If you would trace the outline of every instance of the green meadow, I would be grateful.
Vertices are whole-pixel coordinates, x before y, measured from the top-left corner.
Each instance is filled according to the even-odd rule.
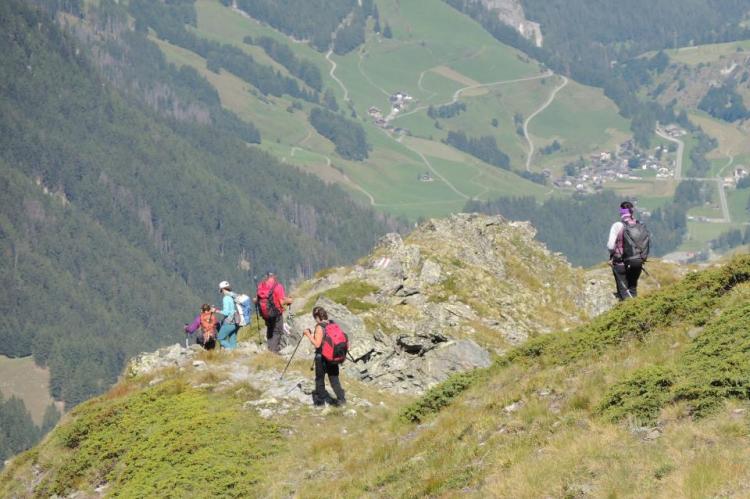
[[[368,28],[366,44],[344,56],[322,53],[213,0],[197,0],[198,26],[191,29],[201,37],[237,46],[260,62],[287,74],[286,70],[269,58],[260,48],[243,43],[244,36],[269,36],[289,46],[298,56],[317,64],[324,78],[324,87],[334,92],[342,112],[363,125],[372,148],[369,158],[362,162],[347,161],[337,155],[333,144],[316,133],[306,120],[311,104],[301,102],[303,110],[290,109],[294,99],[266,97],[226,70],[216,74],[206,69],[206,61],[196,54],[162,41],[157,42],[171,63],[194,67],[216,87],[224,107],[258,126],[264,140],[260,147],[283,160],[330,182],[336,182],[359,199],[375,208],[411,219],[444,215],[461,210],[468,199],[489,199],[504,195],[527,194],[543,199],[551,190],[489,165],[442,143],[449,130],[462,130],[471,136],[494,135],[500,148],[509,155],[514,169],[524,169],[528,147],[525,138],[517,133],[513,118],[517,113],[527,118],[544,104],[560,79],[545,74],[537,63],[511,47],[499,43],[478,24],[439,0],[379,0],[381,25],[390,24],[395,37],[387,39]],[[571,82],[548,108],[533,119],[529,127],[537,149],[557,139],[564,145],[562,153],[534,158],[539,167],[561,167],[568,160],[625,137],[628,123],[617,115],[615,106],[598,91]],[[415,99],[392,122],[393,127],[405,128],[413,139],[377,128],[366,112],[373,105],[387,115],[390,111],[389,94],[404,90]],[[450,103],[457,99],[467,105],[467,111],[454,118],[435,121],[427,116],[427,107]],[[419,181],[419,175],[429,171],[433,181]],[[337,81],[330,76],[334,64]]]

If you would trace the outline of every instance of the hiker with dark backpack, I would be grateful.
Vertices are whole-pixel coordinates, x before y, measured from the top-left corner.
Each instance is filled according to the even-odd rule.
[[[235,303],[235,294],[231,292],[231,287],[229,281],[223,281],[219,283],[219,291],[223,296],[221,309],[213,308],[211,312],[218,312],[224,316],[217,337],[219,342],[222,347],[230,350],[235,348],[237,343],[237,333],[239,328],[240,314]]]
[[[327,401],[335,405],[342,405],[346,404],[345,393],[340,384],[339,377],[339,366],[346,358],[348,350],[348,338],[341,328],[333,321],[328,319],[327,311],[322,307],[317,306],[313,310],[312,314],[317,324],[313,331],[305,329],[304,334],[316,349],[314,358],[315,374],[315,390],[313,394],[313,402],[315,406],[323,406]],[[328,375],[329,383],[337,397],[334,401],[325,388],[325,375]]]
[[[254,301],[266,325],[267,346],[269,351],[279,353],[281,346],[281,341],[284,330],[284,322],[283,315],[286,306],[290,305],[293,301],[291,297],[286,297],[283,285],[277,281],[276,277],[274,272],[270,271],[266,273],[266,278],[258,284],[256,297]]]
[[[610,252],[610,263],[612,267],[617,289],[616,295],[620,301],[636,297],[638,281],[649,253],[650,247],[650,235],[646,226],[634,218],[634,207],[632,203],[626,201],[620,204],[620,213],[621,221],[614,223],[610,230],[607,246]]]

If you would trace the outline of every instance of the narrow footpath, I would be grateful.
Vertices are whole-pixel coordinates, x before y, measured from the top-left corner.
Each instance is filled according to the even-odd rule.
[[[528,144],[528,151],[525,168],[528,172],[534,155],[534,146],[533,141],[528,131],[528,127],[531,120],[542,112],[551,105],[559,91],[563,89],[569,82],[568,78],[562,75],[559,76],[563,79],[563,82],[553,90],[546,102],[526,119],[523,125],[523,132]]]

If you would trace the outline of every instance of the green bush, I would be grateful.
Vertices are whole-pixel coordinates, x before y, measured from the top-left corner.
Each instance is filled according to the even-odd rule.
[[[708,324],[701,335],[697,337],[687,351],[676,359],[672,367],[639,369],[624,381],[613,386],[600,408],[602,413],[614,421],[628,415],[635,415],[650,420],[656,419],[662,407],[669,403],[683,401],[688,403],[693,416],[697,418],[710,414],[727,399],[750,400],[750,304],[741,301],[727,309],[718,317]],[[660,377],[659,370],[664,374]]]
[[[484,370],[475,370],[473,371],[458,373],[453,375],[443,382],[427,391],[420,399],[402,409],[400,416],[403,421],[414,423],[418,423],[424,420],[427,416],[437,413],[444,407],[448,405],[458,396],[474,384]]]
[[[66,455],[62,465],[46,475],[35,491],[38,496],[65,495],[89,484],[106,482],[120,495],[131,497],[257,497],[256,486],[264,475],[263,458],[277,452],[281,448],[279,428],[251,412],[242,411],[238,401],[198,391],[178,380],[164,383],[121,398],[109,399],[105,396],[83,404],[74,410],[72,422],[60,428],[54,437],[60,454]]]
[[[332,301],[340,304],[346,307],[350,312],[355,313],[365,312],[376,307],[376,305],[362,301],[362,298],[377,291],[378,288],[364,281],[358,280],[351,280],[343,283],[339,286],[315,295],[308,300],[300,313],[306,313],[311,312],[317,301],[320,296],[324,296]]]
[[[594,355],[629,340],[643,340],[659,329],[681,323],[702,326],[710,320],[719,299],[739,284],[750,280],[750,256],[744,254],[721,267],[687,275],[684,279],[676,284],[648,296],[624,302],[611,311],[598,317],[588,324],[569,334],[546,335],[534,338],[513,350],[504,358],[499,361],[502,365],[517,361],[538,361],[551,365],[564,365],[589,355]]]

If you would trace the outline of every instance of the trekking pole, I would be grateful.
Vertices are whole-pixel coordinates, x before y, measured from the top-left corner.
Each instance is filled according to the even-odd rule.
[[[661,287],[660,282],[655,278],[646,270],[645,266],[646,265],[642,266],[642,271],[650,278],[656,283],[658,289],[662,288]]]
[[[280,377],[279,380],[282,380],[292,360],[304,337],[304,333],[300,339],[295,348]]]
[[[256,325],[259,337],[259,345],[263,343],[261,334],[260,323],[259,306],[260,306],[257,300],[257,275],[255,275],[254,278],[254,283],[256,290],[255,312],[256,318]]]
[[[617,278],[618,281],[627,294],[631,299],[634,298],[626,284],[621,280],[622,279]]]

